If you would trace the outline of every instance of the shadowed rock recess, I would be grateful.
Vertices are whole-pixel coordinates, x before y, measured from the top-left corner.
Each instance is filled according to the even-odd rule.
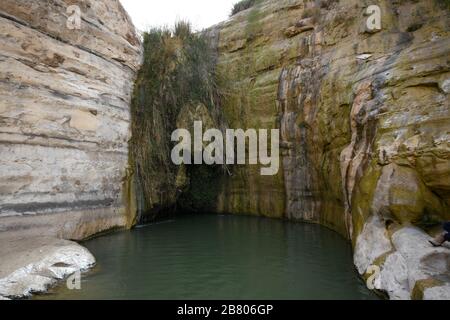
[[[201,91],[198,95],[175,97],[160,91],[187,88],[173,86],[171,71],[178,75],[177,65],[169,63],[167,78],[158,79],[158,88],[148,81],[148,59],[144,40],[144,61],[131,97],[135,75],[139,68],[141,47],[130,20],[116,0],[84,1],[83,29],[78,31],[65,30],[65,9],[71,1],[45,1],[37,2],[1,0],[0,9],[0,138],[0,240],[16,235],[43,234],[77,240],[114,227],[131,227],[135,222],[160,218],[177,209],[263,216],[318,223],[337,231],[353,243],[356,270],[365,278],[374,278],[374,287],[394,299],[450,299],[450,247],[434,248],[427,242],[439,229],[440,222],[450,220],[450,3],[446,0],[315,0],[251,0],[226,21],[207,30],[201,36],[208,40],[214,65],[198,83],[206,80],[214,73],[213,93]],[[261,176],[259,166],[173,166],[170,162],[170,132],[177,127],[190,128],[195,120],[202,120],[207,128],[280,129],[282,166],[277,176]],[[184,32],[171,38],[164,60],[190,58]],[[367,32],[365,11],[372,3],[381,7],[381,30]],[[127,151],[131,131],[133,135],[131,150],[145,150],[140,155]],[[147,111],[145,126],[138,118]]]

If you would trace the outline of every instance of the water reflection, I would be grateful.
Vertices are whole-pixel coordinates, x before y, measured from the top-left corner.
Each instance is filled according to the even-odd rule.
[[[51,294],[37,297],[41,299],[376,299],[375,295],[368,291],[354,270],[350,245],[336,233],[317,225],[289,223],[277,220],[250,217],[203,215],[180,217],[170,222],[144,226],[129,232],[120,232],[87,241],[83,244],[97,257],[98,265],[94,270],[83,276],[81,291],[71,291],[63,286],[53,289]]]

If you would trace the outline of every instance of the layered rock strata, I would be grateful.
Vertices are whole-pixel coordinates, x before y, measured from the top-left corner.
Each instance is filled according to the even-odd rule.
[[[86,1],[58,0],[45,1],[5,0],[0,3],[0,142],[0,233],[35,235],[54,235],[65,238],[80,239],[110,228],[126,226],[129,222],[125,202],[123,184],[128,163],[128,141],[130,137],[129,124],[130,120],[129,103],[135,75],[140,63],[140,43],[130,19],[118,0]],[[67,9],[74,4],[80,9],[80,26],[74,29],[68,22],[77,13]]]

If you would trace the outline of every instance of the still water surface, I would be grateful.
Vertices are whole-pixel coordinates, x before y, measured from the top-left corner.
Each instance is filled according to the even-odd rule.
[[[334,232],[317,225],[291,223],[277,220],[250,217],[234,216],[196,215],[179,217],[174,220],[140,227],[130,231],[119,232],[96,238],[83,243],[97,259],[97,267],[82,276],[81,290],[68,290],[65,285],[59,285],[48,294],[35,297],[39,299],[376,299],[377,297],[367,289],[356,273],[352,261],[351,247],[344,239]]]

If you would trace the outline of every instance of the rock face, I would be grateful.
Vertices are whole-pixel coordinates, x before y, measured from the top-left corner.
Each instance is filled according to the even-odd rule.
[[[117,0],[85,1],[57,0],[47,1],[5,0],[0,3],[0,152],[2,156],[0,164],[0,232],[53,235],[73,239],[81,239],[98,232],[114,227],[127,225],[128,221],[123,193],[123,182],[128,162],[129,123],[130,119],[129,104],[134,78],[140,62],[140,43],[130,19]],[[71,5],[78,5],[81,13],[80,29],[68,29],[67,22],[74,12],[65,10]]]
[[[355,248],[355,262],[359,272],[368,277],[368,267],[379,266],[382,272],[375,278],[375,287],[398,299],[449,297],[449,249],[434,249],[427,242],[433,231],[426,227],[450,219],[450,142],[448,129],[450,125],[449,87],[450,77],[450,12],[447,1],[377,1],[381,14],[381,29],[367,30],[367,11],[369,3],[356,0],[325,0],[319,1],[282,0],[260,2],[210,30],[217,44],[219,69],[230,82],[222,110],[231,128],[277,128],[281,130],[283,168],[276,177],[262,177],[254,166],[234,167],[232,176],[225,179],[218,201],[218,212],[255,214],[321,223],[338,231],[352,240]]]
[[[9,240],[7,245],[1,246],[0,251],[3,260],[0,266],[0,299],[5,298],[22,298],[27,297],[34,293],[44,292],[58,281],[72,274],[86,270],[95,264],[95,259],[89,251],[83,247],[70,241],[44,237],[30,238]]]

